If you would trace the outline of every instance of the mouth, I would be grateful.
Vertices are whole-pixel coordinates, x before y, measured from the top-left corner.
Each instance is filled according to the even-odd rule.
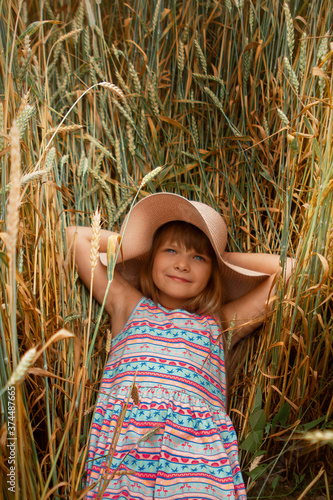
[[[181,283],[190,283],[190,280],[188,280],[184,278],[176,276],[170,275],[168,275],[168,278],[172,279],[174,281]]]

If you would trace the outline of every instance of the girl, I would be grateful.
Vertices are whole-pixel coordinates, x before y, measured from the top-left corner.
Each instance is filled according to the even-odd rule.
[[[136,204],[122,227],[122,251],[106,301],[105,308],[112,318],[113,346],[106,366],[94,415],[87,464],[87,483],[91,488],[86,498],[133,499],[246,499],[246,493],[239,465],[237,439],[232,423],[225,410],[226,392],[224,357],[221,329],[226,330],[234,323],[232,345],[255,329],[264,319],[268,300],[279,266],[279,255],[226,253],[227,227],[221,216],[209,206],[169,193],[159,193],[147,197]],[[90,286],[90,260],[91,228],[68,227],[69,244],[75,249],[75,259],[80,277],[86,285]],[[106,261],[103,255],[94,272],[93,295],[101,304],[107,285]],[[105,252],[110,231],[101,231],[100,251]],[[290,277],[292,260],[288,259],[285,276]],[[115,440],[117,428],[121,433]]]

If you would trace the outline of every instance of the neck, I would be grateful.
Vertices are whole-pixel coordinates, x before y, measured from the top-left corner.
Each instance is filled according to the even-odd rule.
[[[158,303],[168,310],[180,309],[184,309],[185,302],[176,298],[169,297],[169,296],[165,297],[163,293],[158,293],[156,298],[157,298]]]

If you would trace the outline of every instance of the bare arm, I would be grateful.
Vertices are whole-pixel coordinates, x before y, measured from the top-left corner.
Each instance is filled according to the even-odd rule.
[[[115,271],[105,304],[105,309],[108,314],[112,316],[113,332],[115,335],[122,329],[133,309],[141,297],[140,292],[132,286]],[[91,284],[91,273],[90,252],[92,231],[90,227],[71,226],[66,229],[68,242],[68,247],[74,255],[78,273],[83,283],[89,288]],[[95,299],[101,304],[103,301],[108,283],[106,268],[99,260],[94,270],[94,276],[92,288],[92,292]],[[106,252],[107,248],[107,244],[109,236],[118,234],[110,231],[100,230],[100,252]]]
[[[276,255],[255,253],[225,253],[224,258],[229,263],[255,271],[264,273],[270,275],[267,279],[246,295],[234,301],[228,303],[223,306],[222,312],[224,319],[223,326],[228,329],[236,314],[236,320],[231,346],[235,345],[240,339],[248,335],[259,326],[264,320],[267,309],[268,301],[271,290],[277,275],[280,271],[280,256]],[[291,275],[295,259],[287,258],[283,274],[284,281],[287,281]]]

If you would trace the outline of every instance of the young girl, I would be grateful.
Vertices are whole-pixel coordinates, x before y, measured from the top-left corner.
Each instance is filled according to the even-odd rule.
[[[235,499],[246,500],[246,493],[239,465],[236,433],[225,409],[226,391],[224,356],[221,329],[226,330],[234,323],[232,345],[255,329],[264,319],[275,276],[279,269],[279,255],[226,253],[227,231],[225,222],[217,212],[208,206],[171,193],[159,193],[147,197],[136,204],[122,227],[122,259],[118,261],[105,306],[112,319],[113,344],[105,370],[94,415],[87,464],[87,485],[92,486],[86,498],[133,499]],[[68,227],[69,243],[74,250],[79,276],[90,287],[90,260],[91,229],[82,227]],[[93,296],[102,303],[107,285],[106,260],[103,255],[94,272]],[[101,231],[101,251],[105,253],[110,232]],[[284,276],[289,277],[293,260],[288,260]],[[134,378],[138,394],[130,393]],[[124,408],[129,398],[129,403],[124,417]],[[121,432],[115,440],[116,428]]]

